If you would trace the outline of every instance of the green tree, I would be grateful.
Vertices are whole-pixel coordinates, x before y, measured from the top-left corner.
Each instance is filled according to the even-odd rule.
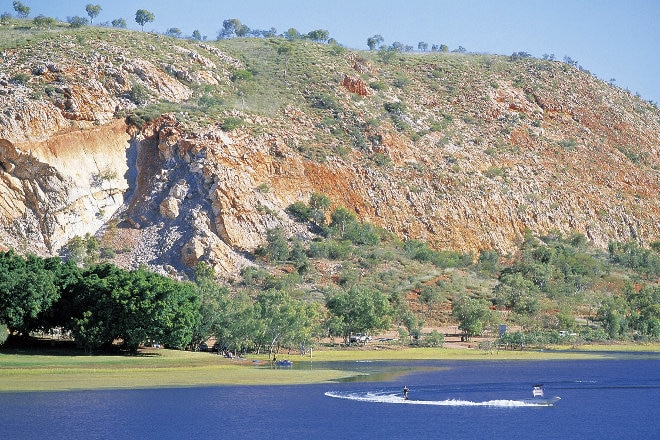
[[[342,290],[328,293],[326,300],[326,306],[334,317],[333,326],[340,331],[347,343],[352,333],[370,333],[388,328],[392,314],[392,310],[387,298],[383,293],[377,290],[358,286],[346,291]]]
[[[532,315],[539,311],[540,305],[538,300],[539,294],[538,289],[532,281],[527,279],[520,272],[508,272],[504,271],[499,279],[499,284],[496,285],[493,291],[495,298],[495,303],[506,307],[521,315]]]
[[[597,318],[601,323],[605,332],[609,335],[610,339],[617,339],[624,335],[627,326],[625,317],[628,306],[624,298],[620,297],[610,297],[605,300],[599,308],[597,314]]]
[[[482,334],[484,323],[490,319],[490,311],[486,300],[471,298],[467,296],[462,296],[454,301],[452,308],[452,316],[459,321],[459,328],[463,333],[466,340],[470,340],[472,336]]]
[[[307,35],[307,37],[313,41],[318,42],[324,42],[328,40],[329,36],[329,32],[326,30],[321,29],[317,29],[317,30],[310,31]]]
[[[87,14],[90,18],[90,24],[94,23],[93,22],[93,19],[97,17],[101,11],[102,9],[100,5],[87,4],[85,9],[86,9]]]
[[[318,192],[314,192],[310,197],[309,204],[309,217],[313,222],[319,226],[324,226],[326,221],[326,214],[331,204],[330,198],[326,195]]]
[[[166,36],[177,38],[180,38],[182,34],[182,31],[178,28],[168,28],[165,33]]]
[[[87,18],[79,16],[75,16],[73,17],[69,17],[68,16],[67,21],[72,28],[79,28],[87,25],[89,23],[88,22]]]
[[[281,228],[275,228],[267,231],[265,252],[269,260],[275,262],[288,260],[289,256],[289,246]]]
[[[233,18],[235,19],[228,19],[223,21],[223,27],[219,35],[219,39],[224,38],[243,37],[247,35],[250,31],[249,27],[241,23],[240,20]]]
[[[289,41],[293,40],[297,40],[301,38],[301,34],[294,28],[290,28],[284,33],[284,37]]]
[[[203,39],[203,38],[199,30],[194,30],[191,37],[194,40],[198,41],[202,41]]]
[[[377,34],[367,39],[367,44],[369,48],[371,51],[375,50],[377,46],[384,42],[384,38],[379,34]]]
[[[112,26],[116,28],[126,28],[127,26],[127,25],[126,21],[122,18],[117,18],[119,19],[113,19],[111,22]]]
[[[629,320],[631,329],[637,331],[639,334],[656,338],[660,338],[660,286],[645,286],[638,291],[628,285],[625,290],[624,294],[630,306],[631,311]]]
[[[56,23],[55,19],[51,17],[47,17],[41,14],[36,17],[33,20],[34,25],[40,28],[49,28],[53,27]]]
[[[426,307],[426,316],[430,316],[433,307],[437,305],[441,302],[443,298],[441,290],[435,283],[431,285],[427,285],[422,288],[419,295],[419,300],[422,305]]]
[[[29,15],[30,11],[30,7],[25,5],[19,1],[14,1],[13,4],[13,8],[20,18],[27,18]]]
[[[136,351],[139,345],[149,340],[159,341],[173,348],[183,348],[192,342],[195,330],[200,326],[200,310],[199,299],[193,285],[189,283],[179,283],[166,277],[147,271],[142,268],[129,272],[108,264],[89,267],[83,273],[79,284],[72,287],[74,302],[71,307],[73,313],[66,327],[72,334],[77,344],[89,350],[93,350],[111,346],[115,340],[121,340],[126,349]]]
[[[418,44],[418,50],[425,52],[428,50],[428,43],[427,43],[420,41]]]
[[[54,275],[46,269],[44,259],[29,254],[25,259],[9,251],[0,254],[0,323],[4,323],[10,330],[26,336],[32,331],[40,328],[41,324],[39,318],[42,313],[46,312],[59,297],[59,292],[55,283]]]
[[[153,22],[155,18],[154,14],[151,12],[147,10],[143,9],[140,9],[136,11],[135,17],[135,21],[139,24],[141,25],[141,30],[143,31],[144,30],[144,26],[146,23]]]
[[[346,231],[349,226],[357,222],[357,218],[353,212],[344,207],[339,207],[335,209],[331,215],[331,222],[329,226],[334,229],[339,238],[343,238]]]

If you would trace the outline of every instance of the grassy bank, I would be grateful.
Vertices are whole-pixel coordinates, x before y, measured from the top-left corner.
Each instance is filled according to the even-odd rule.
[[[648,351],[660,353],[660,344],[641,345],[581,346],[578,352],[567,347],[563,350],[537,351],[494,351],[490,353],[478,350],[454,349],[332,349],[314,350],[312,358],[295,355],[287,356],[296,364],[290,369],[271,369],[266,356],[249,356],[242,360],[231,360],[212,354],[167,350],[145,349],[136,356],[82,356],[59,354],[0,353],[0,392],[21,391],[165,387],[185,387],[211,385],[275,385],[320,383],[357,375],[357,372],[331,367],[333,361],[435,359],[454,360],[549,360],[572,359],[601,359],[613,356],[606,352],[631,352]]]

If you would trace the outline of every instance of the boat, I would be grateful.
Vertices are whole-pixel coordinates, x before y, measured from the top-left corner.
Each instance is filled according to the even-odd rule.
[[[292,361],[288,360],[281,360],[276,362],[276,365],[280,367],[290,367],[293,365]]]
[[[542,406],[551,406],[561,399],[560,397],[545,397],[543,384],[535,384],[532,388],[532,399],[523,399],[523,402],[530,404]]]

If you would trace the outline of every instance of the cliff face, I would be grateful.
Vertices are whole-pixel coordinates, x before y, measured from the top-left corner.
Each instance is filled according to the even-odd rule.
[[[73,35],[46,36],[41,44],[2,50],[0,145],[0,245],[42,254],[56,254],[72,237],[96,233],[104,245],[116,250],[115,262],[125,266],[144,264],[166,271],[180,271],[207,260],[222,273],[231,274],[250,262],[244,255],[263,243],[266,231],[279,226],[300,237],[310,237],[305,227],[294,222],[283,210],[296,201],[307,201],[313,191],[327,194],[335,206],[349,207],[362,219],[388,229],[404,239],[417,238],[444,249],[512,251],[526,229],[541,234],[552,230],[582,232],[599,247],[611,241],[634,240],[644,243],[660,239],[660,111],[640,99],[561,63],[453,54],[407,55],[393,64],[346,51],[329,52],[326,47],[301,42],[297,71],[290,60],[283,80],[275,51],[266,41],[226,43],[221,47],[151,36],[132,42],[133,34],[106,32],[82,48]],[[271,73],[265,64],[252,82],[235,80],[231,73],[248,68],[252,52],[278,65]],[[157,107],[160,101],[178,105],[138,128],[127,115],[145,106]],[[185,107],[201,101],[211,91],[224,100],[224,108],[207,107],[201,116]],[[239,118],[239,127],[222,129],[221,120]],[[246,63],[227,53],[232,49],[239,55],[247,43]],[[259,111],[257,96],[267,101]]]

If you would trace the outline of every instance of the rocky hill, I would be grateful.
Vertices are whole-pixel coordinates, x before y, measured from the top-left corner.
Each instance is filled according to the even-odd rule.
[[[0,40],[0,247],[46,255],[58,254],[73,237],[97,235],[116,263],[129,268],[144,264],[161,271],[178,273],[206,260],[220,273],[231,274],[250,263],[249,255],[263,242],[267,230],[279,227],[301,239],[312,235],[284,211],[295,201],[308,201],[312,192],[327,194],[334,205],[352,209],[360,219],[382,227],[405,239],[420,239],[439,249],[514,251],[526,229],[541,235],[553,230],[582,233],[597,246],[605,247],[610,240],[646,243],[660,239],[660,111],[654,106],[565,63],[522,57],[445,53],[358,52],[337,46],[279,39],[235,39],[216,42],[198,42],[130,31],[98,28],[39,30],[3,27]]]

